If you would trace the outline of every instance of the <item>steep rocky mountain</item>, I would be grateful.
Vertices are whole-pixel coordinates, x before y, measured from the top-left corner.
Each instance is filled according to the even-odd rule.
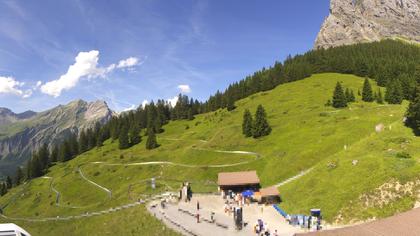
[[[330,13],[323,24],[315,43],[315,48],[325,48],[364,42],[368,42],[377,41],[386,38],[401,38],[409,41],[420,42],[420,0],[331,0],[330,7]]]
[[[22,165],[29,157],[32,150],[35,150],[46,142],[50,147],[66,138],[70,133],[77,133],[81,130],[92,126],[97,122],[103,123],[109,120],[114,114],[104,101],[97,101],[89,103],[82,100],[77,100],[65,105],[60,105],[52,109],[43,112],[37,113],[29,111],[23,113],[17,114],[6,108],[0,108],[0,175],[11,174],[15,172],[17,166]]]

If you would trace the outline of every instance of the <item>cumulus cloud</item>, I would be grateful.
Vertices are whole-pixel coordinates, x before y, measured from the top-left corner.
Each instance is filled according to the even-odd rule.
[[[111,72],[117,68],[128,68],[134,66],[138,64],[138,59],[131,57],[125,60],[121,60],[118,65],[112,64],[107,67],[98,67],[99,51],[95,50],[92,50],[88,52],[79,52],[75,59],[75,63],[69,67],[66,74],[62,75],[59,79],[47,82],[41,86],[41,92],[56,97],[60,96],[63,91],[68,90],[76,86],[81,79],[85,78],[89,79],[100,78],[104,78],[107,74]]]
[[[143,108],[148,104],[149,104],[148,100],[143,100],[142,104],[141,104]]]
[[[170,98],[167,100],[172,107],[176,107],[175,106],[178,100],[178,96],[174,96],[176,97]]]
[[[21,87],[24,85],[24,82],[20,82],[16,80],[12,77],[6,77],[0,76],[0,94],[11,94],[19,96],[23,98],[27,98],[31,96],[32,94],[32,90],[29,90],[23,91]]]
[[[178,88],[183,93],[190,93],[191,91],[191,89],[189,85],[179,85]]]
[[[139,59],[135,57],[130,57],[124,60],[120,60],[117,66],[115,67],[120,68],[124,68],[131,67],[135,66],[139,64]]]

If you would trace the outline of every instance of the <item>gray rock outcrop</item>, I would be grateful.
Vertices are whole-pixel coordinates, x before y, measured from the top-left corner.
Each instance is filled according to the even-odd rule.
[[[369,42],[376,41],[387,38],[399,38],[410,41],[420,42],[420,0],[331,0],[330,7],[330,14],[324,22],[315,42],[315,48],[326,48],[365,42]]]

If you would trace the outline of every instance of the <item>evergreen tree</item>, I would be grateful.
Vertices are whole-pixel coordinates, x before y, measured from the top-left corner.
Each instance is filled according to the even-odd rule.
[[[48,148],[46,144],[43,144],[39,151],[38,152],[38,156],[40,164],[41,169],[44,171],[48,168],[49,164],[49,153]]]
[[[381,90],[382,89],[378,89],[376,100],[378,104],[383,104],[384,102],[383,96]]]
[[[140,129],[137,124],[133,124],[130,129],[129,133],[130,143],[131,146],[135,145],[141,142]]]
[[[342,108],[347,106],[347,99],[344,93],[340,82],[337,82],[334,92],[332,102],[332,106],[335,108]]]
[[[251,137],[253,134],[253,121],[252,116],[249,110],[247,109],[246,109],[243,116],[242,132],[245,136],[246,137]]]
[[[43,167],[39,157],[36,153],[34,153],[31,160],[31,169],[30,174],[31,172],[31,178],[34,178],[39,177],[43,175]]]
[[[11,180],[10,176],[7,176],[6,179],[6,185],[7,189],[9,189],[13,187],[12,178]]]
[[[362,92],[362,100],[366,102],[373,102],[374,100],[372,89],[371,85],[368,79],[366,77],[365,79]]]
[[[228,96],[227,99],[227,110],[230,111],[234,110],[235,109],[234,100],[231,96]]]
[[[406,118],[407,116],[406,122],[407,126],[411,127],[416,135],[420,137],[420,85],[418,85],[415,90],[414,98],[413,99],[410,103],[406,113]]]
[[[120,131],[119,140],[119,149],[126,149],[130,147],[128,132],[128,129],[126,124],[124,124],[121,129]]]
[[[255,114],[255,120],[253,128],[253,137],[256,138],[257,138],[268,135],[271,133],[271,128],[267,120],[265,111],[262,105],[259,105]]]
[[[61,144],[60,148],[59,161],[64,162],[68,161],[72,159],[72,154],[71,147],[70,143],[66,140]]]
[[[351,102],[351,94],[349,88],[346,88],[345,91],[346,102],[349,103]]]
[[[148,149],[148,150],[157,148],[160,145],[157,142],[155,133],[153,129],[149,129],[148,132],[148,137],[146,143],[146,149]]]
[[[385,96],[385,100],[390,104],[401,104],[403,100],[403,93],[402,89],[401,84],[398,80],[392,80],[388,82],[386,91]]]
[[[18,167],[16,172],[15,181],[16,186],[21,184],[22,178],[23,180],[23,172],[21,167]]]
[[[50,156],[50,161],[48,162],[53,163],[54,163],[58,161],[59,157],[59,149],[57,145],[52,149]]]
[[[356,100],[353,90],[351,90],[350,93],[350,102],[355,102]]]
[[[83,153],[87,151],[88,149],[88,139],[84,130],[83,129],[80,133],[79,138],[79,149],[80,153]]]
[[[7,193],[7,188],[5,183],[3,181],[0,185],[0,195],[3,196]]]

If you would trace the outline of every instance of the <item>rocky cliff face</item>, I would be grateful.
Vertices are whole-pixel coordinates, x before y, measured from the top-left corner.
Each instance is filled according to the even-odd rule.
[[[412,41],[420,42],[420,0],[331,0],[329,15],[323,24],[315,43],[315,48],[325,48],[364,42],[368,42],[377,41],[386,38],[401,38]]]
[[[110,119],[114,114],[103,100],[90,103],[81,100],[77,100],[65,105],[61,105],[52,109],[42,112],[33,114],[28,112],[13,115],[14,113],[7,109],[2,109],[9,111],[1,113],[0,109],[0,122],[0,132],[4,132],[0,138],[0,175],[11,174],[15,172],[17,166],[22,164],[28,160],[32,151],[37,149],[46,142],[51,147],[60,142],[71,134],[77,133],[81,130],[89,127],[93,127],[96,122],[104,123]]]

